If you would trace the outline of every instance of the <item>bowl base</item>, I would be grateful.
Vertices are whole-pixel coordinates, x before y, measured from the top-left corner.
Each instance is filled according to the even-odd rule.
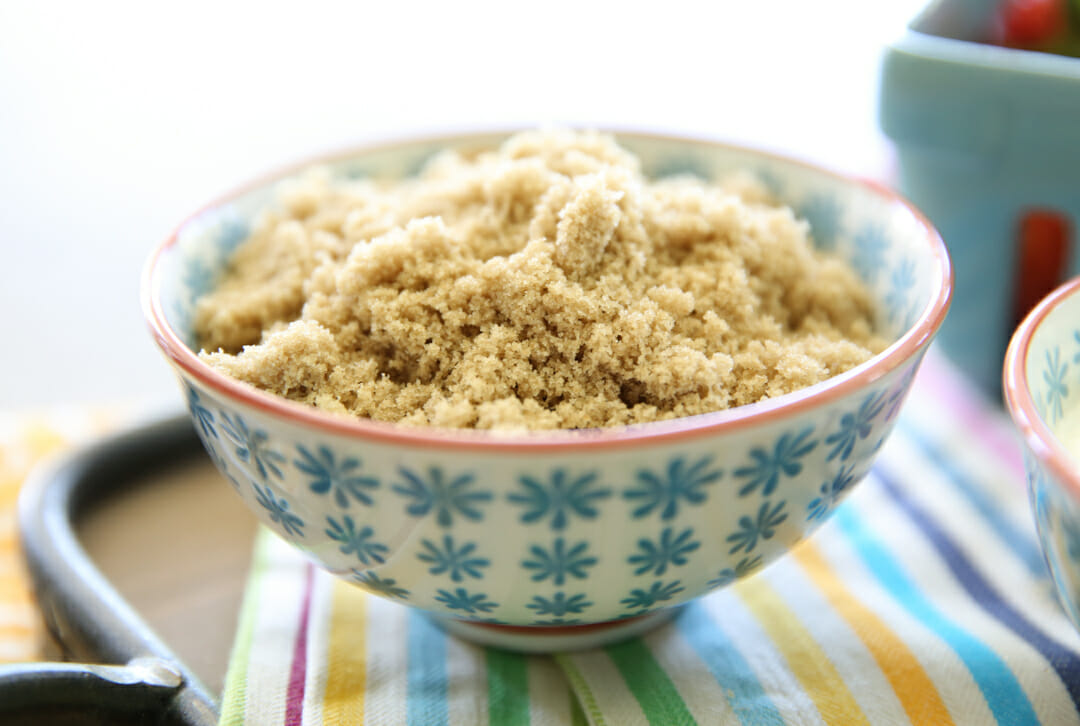
[[[479,645],[524,653],[550,653],[580,650],[608,645],[640,635],[672,619],[682,608],[677,606],[629,618],[597,623],[579,625],[527,626],[502,625],[470,621],[435,615],[430,615],[434,622],[449,633]]]

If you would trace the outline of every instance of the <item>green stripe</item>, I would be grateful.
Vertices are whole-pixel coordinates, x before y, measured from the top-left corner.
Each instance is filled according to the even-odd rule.
[[[496,649],[487,649],[486,659],[488,679],[489,723],[501,726],[528,726],[530,722],[530,704],[528,680],[528,657]]]
[[[267,567],[267,530],[260,528],[254,549],[251,568],[239,617],[238,628],[229,662],[222,699],[222,708],[218,726],[242,726],[245,720],[246,690],[250,654],[261,595],[263,580]]]
[[[655,659],[643,639],[635,638],[630,640],[610,646],[605,649],[641,707],[650,724],[668,726],[696,726],[696,722],[667,674]]]
[[[577,701],[579,712],[582,708],[592,726],[608,726],[594,695],[569,655],[557,653],[554,657],[570,684],[573,691],[577,696]]]
[[[571,726],[590,726],[580,704],[572,689],[568,689],[568,693],[571,721]]]

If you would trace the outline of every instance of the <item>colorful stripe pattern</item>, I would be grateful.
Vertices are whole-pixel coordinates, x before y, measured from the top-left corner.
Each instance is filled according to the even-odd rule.
[[[226,694],[224,724],[289,723],[296,670],[305,671],[303,724],[581,724],[602,725],[761,724],[1080,724],[1080,639],[1058,606],[1035,538],[1015,444],[1001,410],[983,401],[941,361],[932,355],[876,468],[816,536],[760,574],[686,606],[672,622],[639,638],[600,649],[541,657],[482,649],[446,635],[422,615],[362,593],[319,572],[311,578],[311,607],[305,607],[309,566],[269,534],[260,535],[249,600],[244,611]],[[265,634],[280,650],[253,657]],[[340,661],[318,653],[352,653],[345,679]],[[318,596],[320,590],[351,593],[349,608],[336,597]],[[275,690],[259,687],[265,698],[251,698],[252,686],[276,683]],[[288,617],[267,617],[267,611],[288,612]]]

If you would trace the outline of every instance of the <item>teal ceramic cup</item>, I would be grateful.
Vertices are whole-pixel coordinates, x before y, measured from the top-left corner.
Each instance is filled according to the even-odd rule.
[[[927,215],[943,236],[955,266],[956,283],[954,305],[938,339],[941,350],[988,393],[999,396],[1001,363],[1012,331],[1032,305],[1080,269],[1080,255],[1075,254],[1077,222],[1080,218],[1080,165],[1080,59],[985,44],[998,0],[944,0],[930,4],[885,52],[880,77],[880,124],[885,134],[895,143],[899,190]]]

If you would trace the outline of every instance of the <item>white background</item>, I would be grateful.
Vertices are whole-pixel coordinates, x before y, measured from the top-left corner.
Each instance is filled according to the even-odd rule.
[[[168,365],[151,344],[139,309],[139,277],[147,254],[190,212],[245,180],[306,156],[384,137],[483,126],[551,124],[645,128],[743,142],[864,175],[887,174],[889,149],[876,127],[877,74],[883,45],[899,36],[923,0],[759,0],[699,2],[406,2],[186,3],[112,2],[0,2],[0,410],[20,410],[65,404],[181,405]]]

